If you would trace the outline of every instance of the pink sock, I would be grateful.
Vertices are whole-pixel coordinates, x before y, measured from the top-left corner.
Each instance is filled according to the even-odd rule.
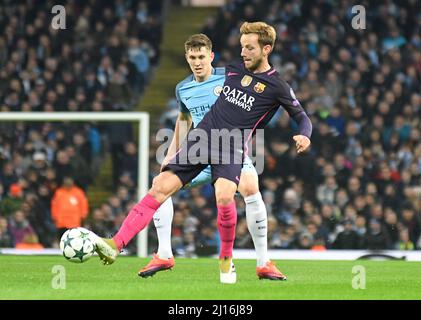
[[[232,257],[232,253],[234,244],[236,227],[237,217],[237,213],[235,203],[234,201],[227,205],[217,205],[218,213],[217,223],[221,241],[220,258],[227,257]]]
[[[161,204],[156,200],[148,193],[140,202],[133,207],[130,211],[116,235],[113,238],[116,243],[119,250],[120,250],[129,243],[130,240],[149,224],[154,214]]]

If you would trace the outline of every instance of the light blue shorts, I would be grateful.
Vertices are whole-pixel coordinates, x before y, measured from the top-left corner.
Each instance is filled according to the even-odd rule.
[[[190,182],[185,185],[184,188],[190,188],[206,184],[208,184],[212,183],[212,179],[211,166],[208,166],[202,171]],[[256,170],[251,160],[248,156],[246,156],[243,162],[243,164],[241,172],[249,173],[253,173],[257,175],[258,175]]]

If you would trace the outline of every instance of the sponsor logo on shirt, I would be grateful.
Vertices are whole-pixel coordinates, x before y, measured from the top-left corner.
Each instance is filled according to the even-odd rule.
[[[235,88],[231,88],[230,86],[226,85],[225,85],[222,91],[225,97],[225,100],[248,111],[250,111],[253,106],[254,100],[255,102],[255,97],[249,95],[245,92],[242,91]]]

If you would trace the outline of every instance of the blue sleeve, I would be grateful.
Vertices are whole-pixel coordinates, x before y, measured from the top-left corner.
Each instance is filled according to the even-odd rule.
[[[181,83],[178,83],[175,90],[175,94],[177,102],[179,109],[180,112],[185,113],[191,113],[182,101],[179,94],[179,90],[181,86]]]

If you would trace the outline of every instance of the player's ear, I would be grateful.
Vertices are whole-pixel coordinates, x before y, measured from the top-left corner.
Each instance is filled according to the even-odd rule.
[[[265,45],[264,44],[263,49],[264,54],[268,56],[271,52],[273,48],[272,47],[271,45]]]
[[[211,53],[211,62],[213,62],[215,55],[213,51]]]

